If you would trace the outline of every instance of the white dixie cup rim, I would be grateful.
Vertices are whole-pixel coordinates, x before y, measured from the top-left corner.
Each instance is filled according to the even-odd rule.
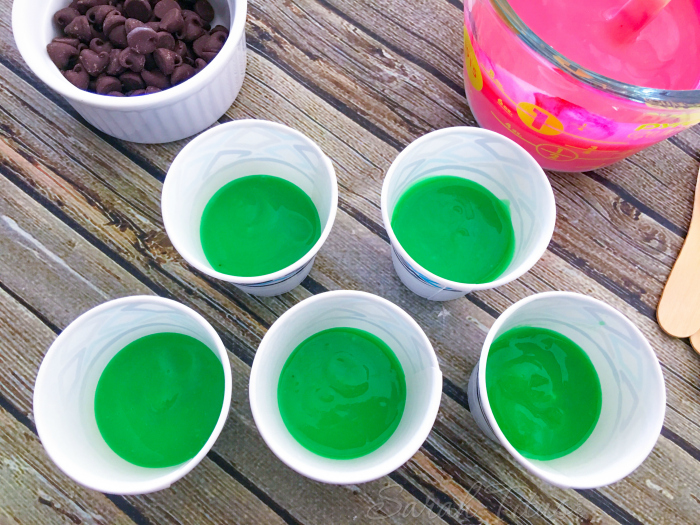
[[[247,0],[226,0],[228,4],[234,6],[235,11],[231,13],[233,21],[229,30],[229,35],[223,47],[212,61],[196,75],[177,85],[157,93],[132,97],[117,97],[92,93],[78,88],[68,81],[58,81],[43,68],[37,66],[32,49],[35,47],[35,35],[22,26],[20,10],[31,8],[27,0],[14,0],[12,11],[12,31],[20,53],[30,68],[45,84],[65,98],[97,108],[112,110],[136,111],[144,109],[152,109],[172,104],[187,95],[200,91],[215,77],[221,73],[228,59],[244,37],[247,14]]]
[[[253,285],[288,277],[299,270],[315,257],[329,236],[337,214],[338,198],[338,185],[334,167],[332,162],[314,141],[299,131],[283,124],[261,119],[242,119],[228,122],[215,126],[203,132],[190,141],[177,155],[168,170],[168,174],[171,170],[179,169],[187,155],[196,150],[199,145],[217,134],[226,133],[230,128],[237,127],[256,126],[271,127],[295,136],[304,141],[316,151],[322,160],[331,180],[331,204],[327,222],[319,238],[306,254],[292,264],[275,272],[258,276],[247,277],[230,275],[218,271],[209,266],[203,264],[185,247],[180,243],[178,235],[172,235],[172,225],[168,226],[171,213],[169,194],[176,191],[173,180],[166,175],[162,190],[161,208],[164,227],[171,243],[176,250],[187,262],[198,270],[205,274],[218,279],[240,285]]]
[[[405,147],[393,161],[385,177],[381,193],[381,210],[383,221],[393,249],[397,251],[398,255],[407,261],[423,275],[432,281],[444,284],[443,288],[450,288],[461,291],[468,290],[468,292],[495,288],[517,279],[527,272],[540,260],[551,240],[554,230],[556,219],[556,207],[550,181],[544,171],[530,154],[517,143],[501,134],[482,128],[467,126],[454,126],[433,131],[420,137]],[[527,156],[533,164],[534,170],[549,189],[547,195],[551,211],[548,216],[544,217],[545,221],[544,229],[549,233],[540,238],[529,255],[520,265],[509,272],[503,274],[496,279],[485,283],[466,283],[449,280],[431,272],[415,261],[406,251],[398,240],[393,230],[388,212],[389,184],[398,165],[413,147],[433,138],[452,133],[463,133],[486,136],[506,141],[509,145],[519,150]]]
[[[53,341],[41,362],[36,378],[32,402],[36,430],[42,445],[53,462],[65,474],[79,484],[90,489],[109,494],[122,495],[132,495],[147,494],[168,488],[195,468],[209,451],[217,440],[228,418],[232,393],[232,378],[227,351],[217,332],[203,316],[188,306],[173,300],[157,296],[137,295],[110,300],[84,312],[72,321]],[[44,425],[43,407],[39,401],[44,394],[44,379],[57,351],[56,347],[82,328],[81,324],[106,310],[129,303],[136,304],[150,303],[168,306],[194,319],[210,336],[217,346],[212,350],[220,358],[224,374],[224,398],[219,418],[207,441],[196,455],[167,474],[151,480],[136,482],[116,482],[102,478],[100,483],[87,482],[74,474],[72,466],[56,460],[60,456],[55,453],[52,439],[45,439],[51,432]],[[149,470],[158,470],[145,467],[139,467]]]
[[[431,432],[440,407],[442,392],[442,375],[437,357],[430,341],[420,326],[410,315],[397,305],[385,298],[368,292],[352,290],[335,290],[317,294],[298,303],[281,315],[268,331],[259,345],[253,364],[249,381],[249,400],[254,421],[264,441],[273,453],[291,469],[308,478],[322,483],[339,485],[363,483],[373,481],[398,469],[416,454]],[[340,459],[329,460],[337,463],[340,467],[335,472],[329,473],[322,471],[310,471],[304,461],[287,452],[284,448],[279,446],[276,438],[267,428],[267,416],[259,406],[256,394],[261,375],[267,372],[256,365],[257,356],[266,351],[266,342],[267,334],[274,333],[300,310],[316,302],[337,298],[338,297],[353,297],[381,303],[386,306],[409,324],[419,336],[430,357],[430,369],[433,374],[433,382],[430,403],[422,419],[419,429],[401,449],[387,460],[354,473],[346,473],[342,471],[342,463],[354,460]]]
[[[509,307],[499,316],[490,329],[484,342],[478,364],[478,384],[479,400],[488,423],[501,445],[529,472],[553,485],[563,489],[593,489],[612,484],[625,478],[638,468],[653,450],[662,429],[665,415],[665,409],[661,411],[659,419],[656,423],[654,432],[649,432],[649,437],[643,447],[639,447],[634,455],[619,472],[608,479],[603,479],[587,484],[572,484],[569,476],[545,471],[520,454],[509,442],[498,425],[491,409],[486,387],[486,369],[489,351],[496,334],[511,315],[522,307],[539,300],[555,297],[564,297],[589,303],[601,308],[614,317],[623,321],[644,343],[640,350],[648,355],[656,373],[661,379],[664,386],[663,374],[657,356],[646,338],[636,325],[617,309],[602,301],[577,292],[559,291],[548,291],[534,294],[518,301]],[[666,407],[666,392],[663,386],[658,394],[662,397],[661,406]]]

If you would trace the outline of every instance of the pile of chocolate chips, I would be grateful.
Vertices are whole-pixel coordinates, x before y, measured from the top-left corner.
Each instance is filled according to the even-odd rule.
[[[71,83],[80,89],[111,96],[132,96],[155,93],[186,81],[204,68],[220,51],[228,36],[228,29],[222,26],[210,27],[215,15],[211,4],[206,0],[75,0],[68,6],[55,13],[54,21],[65,35],[55,38],[47,47],[49,57]]]

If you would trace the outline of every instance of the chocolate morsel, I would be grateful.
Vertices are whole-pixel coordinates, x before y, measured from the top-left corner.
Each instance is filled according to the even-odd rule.
[[[179,40],[176,43],[175,47],[173,50],[179,55],[183,58],[188,55],[189,51],[187,45],[183,42]]]
[[[109,96],[123,97],[126,95],[120,91],[113,91],[106,94]]]
[[[202,26],[201,19],[197,18],[198,19],[190,19],[189,21],[185,21],[185,25],[183,29],[175,33],[175,36],[186,42],[192,42],[206,33]]]
[[[160,22],[160,26],[161,30],[173,33],[180,31],[184,28],[185,24],[182,14],[181,10],[174,10],[174,9],[167,12],[163,17]]]
[[[144,89],[139,89],[131,91],[128,94],[128,96],[138,96],[146,94],[146,90]]]
[[[52,42],[61,43],[67,44],[77,48],[80,43],[79,39],[68,37],[57,37],[52,40]]]
[[[86,15],[90,23],[102,26],[107,15],[112,12],[116,12],[116,7],[109,5],[101,5],[90,8],[87,12]]]
[[[105,51],[108,52],[112,52],[113,46],[110,42],[106,42],[100,38],[96,38],[90,41],[89,48],[97,53]]]
[[[112,29],[112,30],[109,34],[109,41],[116,47],[124,49],[128,45],[127,41],[127,37],[125,25],[118,25]]]
[[[166,13],[172,9],[181,10],[180,6],[176,0],[159,0],[155,5],[154,9],[154,13],[157,18],[162,19]]]
[[[87,43],[93,38],[92,29],[86,16],[78,16],[71,21],[64,29],[66,35],[77,38],[83,42]]]
[[[147,27],[139,27],[127,33],[127,40],[129,47],[130,47],[139,53],[144,55],[152,52],[156,50],[158,37],[155,31]]]
[[[76,4],[76,8],[80,13],[82,15],[86,14],[87,11],[91,8],[100,5],[104,5],[108,4],[108,0],[77,0]]]
[[[147,86],[152,86],[157,87],[160,89],[166,89],[170,86],[170,82],[167,76],[162,72],[157,70],[151,71],[145,70],[140,73],[143,79]]]
[[[76,47],[60,42],[52,42],[47,45],[47,51],[49,56],[52,61],[59,69],[64,70],[68,68],[70,63],[78,56],[78,51]]]
[[[183,64],[177,67],[176,67],[172,74],[171,79],[171,84],[176,85],[185,81],[192,77],[195,73],[194,67],[187,64]]]
[[[145,27],[149,28],[156,32],[160,32],[160,23],[157,21],[150,21],[145,24]]]
[[[163,48],[158,48],[153,54],[157,66],[160,71],[166,75],[172,74],[175,68],[179,66],[183,63],[182,57],[173,51]]]
[[[90,76],[97,76],[105,70],[109,64],[109,53],[105,52],[97,53],[90,49],[85,49],[80,54],[79,59],[80,63]]]
[[[89,74],[86,72],[81,64],[77,64],[72,70],[70,70],[63,72],[66,79],[70,82],[76,87],[83,90],[87,90],[89,85],[90,79]]]
[[[139,53],[134,49],[130,47],[127,47],[120,52],[119,60],[121,65],[134,72],[138,73],[142,71],[145,65],[145,56]]]
[[[145,27],[144,23],[134,18],[128,18],[125,23],[125,26],[127,35],[132,31],[138,27]]]
[[[158,38],[156,43],[158,48],[165,48],[170,50],[174,50],[176,44],[175,39],[172,34],[165,31],[161,31],[157,33]]]
[[[163,90],[155,86],[148,86],[145,90],[145,94],[151,94],[155,93],[160,92]]]
[[[215,17],[215,12],[213,8],[210,3],[206,0],[197,0],[194,6],[194,10],[204,21],[208,22],[212,22]]]
[[[229,30],[223,26],[219,25],[217,25],[211,29],[210,34],[214,35],[213,34],[218,32],[225,33],[228,38]]]
[[[127,19],[116,11],[113,11],[107,15],[103,23],[103,31],[106,35],[110,35],[111,31],[116,27],[121,25],[122,27],[125,23]]]
[[[113,76],[102,75],[96,79],[96,93],[101,94],[105,94],[109,93],[113,91],[121,91],[122,85],[119,79]]]
[[[126,0],[124,4],[124,14],[129,18],[134,18],[142,22],[148,22],[152,14],[152,8],[148,0]]]
[[[69,7],[67,7],[60,10],[55,13],[53,19],[56,24],[62,29],[63,29],[74,19],[80,15],[79,10]]]
[[[121,65],[119,58],[121,51],[120,49],[112,49],[110,52],[110,61],[105,73],[111,76],[116,76],[126,71],[125,67]]]
[[[205,35],[193,43],[193,50],[197,56],[204,59],[208,62],[212,60],[219,52],[225,43],[226,37],[223,33],[218,32],[213,35]]]
[[[195,61],[195,72],[198,73],[207,66],[207,61],[201,58],[197,58]]]
[[[89,46],[84,43],[81,42],[77,47],[78,53],[80,54],[83,50],[88,49],[89,49]]]
[[[139,89],[145,89],[145,83],[139,73],[129,71],[124,73],[119,76],[119,80],[121,81],[123,88],[127,92]]]

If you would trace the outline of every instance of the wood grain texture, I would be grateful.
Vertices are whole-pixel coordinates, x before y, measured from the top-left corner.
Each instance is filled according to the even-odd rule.
[[[148,496],[77,501],[86,511],[78,517],[88,523],[112,511],[138,523],[487,523],[491,524],[696,523],[700,510],[700,361],[685,342],[665,336],[655,322],[655,307],[688,227],[694,179],[700,157],[700,133],[695,128],[604,170],[577,174],[549,173],[558,205],[558,223],[552,245],[534,269],[513,284],[441,305],[421,300],[403,288],[392,268],[378,201],[384,174],[401,148],[424,133],[446,126],[474,124],[462,91],[462,11],[458,0],[293,0],[250,3],[248,73],[239,97],[222,120],[261,117],[290,125],[316,141],[335,164],[341,197],[337,222],[308,279],[291,293],[275,298],[256,298],[193,271],[176,253],[163,232],[159,209],[160,186],[170,163],[186,141],[162,145],[135,145],[94,133],[64,101],[41,84],[26,67],[13,44],[9,25],[11,0],[0,2],[0,332],[0,371],[0,401],[10,417],[21,423],[7,434],[19,440],[24,428],[31,433],[31,393],[36,370],[49,341],[77,315],[107,299],[137,293],[159,294],[182,302],[202,313],[220,333],[229,351],[234,383],[230,419],[212,451],[197,469],[169,490]],[[628,479],[598,491],[561,491],[526,474],[508,454],[478,432],[467,410],[465,388],[488,328],[506,307],[531,293],[558,289],[582,292],[609,303],[627,315],[649,339],[661,361],[668,390],[667,416],[661,438],[649,459]],[[331,289],[359,289],[374,292],[398,304],[420,323],[434,344],[445,378],[443,401],[433,432],[413,460],[386,478],[362,486],[330,487],[308,481],[283,466],[268,450],[256,430],[246,398],[249,367],[261,337],[281,313],[308,296]],[[20,523],[50,523],[18,492],[9,493],[27,508]],[[56,472],[57,487],[75,492],[81,489]],[[39,447],[24,456],[51,465]]]

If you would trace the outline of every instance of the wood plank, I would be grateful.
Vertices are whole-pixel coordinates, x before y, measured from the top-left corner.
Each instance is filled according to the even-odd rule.
[[[390,269],[391,275],[393,275],[393,271],[392,273]],[[388,262],[388,259],[384,259],[387,260]],[[435,312],[438,313],[440,312]],[[370,262],[370,264],[371,264],[371,263]],[[409,295],[409,297],[410,297],[410,296]]]

